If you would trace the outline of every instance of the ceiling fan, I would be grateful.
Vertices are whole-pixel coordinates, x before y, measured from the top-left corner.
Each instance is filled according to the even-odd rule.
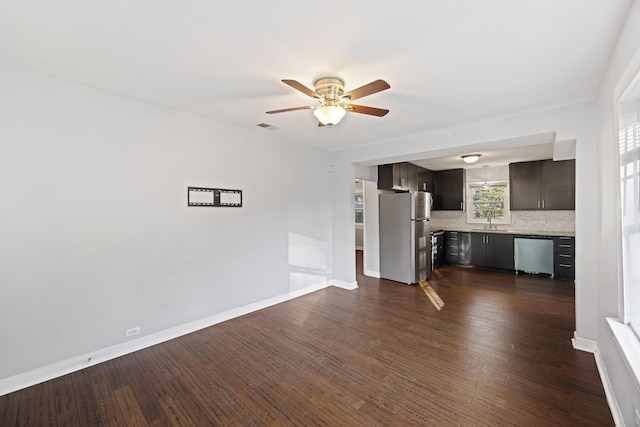
[[[352,104],[349,102],[390,88],[389,84],[383,80],[376,80],[359,88],[344,93],[344,88],[343,83],[340,79],[334,78],[321,78],[315,82],[313,90],[295,80],[283,79],[282,82],[303,93],[308,96],[317,100],[319,104],[315,106],[307,106],[268,111],[265,113],[270,114],[301,110],[313,110],[314,114],[319,120],[318,126],[332,126],[337,124],[344,116],[348,112],[353,112],[381,117],[386,115],[390,110]]]

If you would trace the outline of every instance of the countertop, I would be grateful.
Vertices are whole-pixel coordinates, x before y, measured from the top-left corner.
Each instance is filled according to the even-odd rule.
[[[509,228],[502,228],[499,224],[497,230],[484,230],[482,225],[474,227],[466,227],[446,228],[448,227],[434,229],[434,231],[441,230],[448,231],[469,232],[490,233],[511,234],[545,236],[569,236],[574,237],[576,232],[558,231],[554,231],[540,230],[536,231],[530,230],[521,230]]]

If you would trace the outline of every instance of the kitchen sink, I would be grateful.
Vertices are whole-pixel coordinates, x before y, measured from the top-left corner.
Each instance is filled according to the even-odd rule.
[[[471,229],[471,231],[476,232],[482,232],[501,233],[506,233],[510,232],[508,230],[498,229],[489,229],[481,228],[477,228],[475,229]]]

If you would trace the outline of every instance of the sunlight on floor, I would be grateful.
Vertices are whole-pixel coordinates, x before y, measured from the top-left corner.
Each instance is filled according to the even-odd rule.
[[[435,291],[429,284],[427,281],[420,281],[419,284],[436,309],[440,311],[445,304],[443,301]]]

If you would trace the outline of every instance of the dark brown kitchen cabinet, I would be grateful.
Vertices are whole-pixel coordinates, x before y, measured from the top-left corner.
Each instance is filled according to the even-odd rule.
[[[554,276],[561,278],[575,279],[575,238],[571,236],[556,236],[554,239]]]
[[[464,169],[453,169],[433,172],[433,210],[464,210]]]
[[[408,183],[409,191],[413,192],[418,191],[418,171],[419,167],[411,163],[407,163],[407,179]]]
[[[537,160],[532,162],[527,162],[513,163],[509,164],[510,210],[535,210],[539,209],[540,179],[540,166]]]
[[[432,172],[417,165],[407,162],[388,164],[378,166],[378,189],[384,190],[407,191],[430,191],[428,188],[432,187]]]
[[[402,163],[397,163],[381,165],[378,166],[378,189],[409,191],[408,163],[404,162]]]
[[[512,163],[509,166],[510,192],[510,208],[515,211],[522,210],[575,210],[575,160],[569,160],[560,161],[546,160],[540,161]]]
[[[465,265],[471,265],[471,233],[467,232],[449,231],[444,232],[445,237],[444,242],[444,262],[448,264]]]
[[[471,232],[470,264],[474,266],[493,269],[514,270],[514,239],[513,234],[489,233],[479,233]]]
[[[460,264],[460,257],[461,233],[456,231],[446,231],[444,235],[445,236],[444,253],[444,259],[446,263],[451,264]]]
[[[423,168],[419,168],[418,173],[418,191],[424,191],[432,193],[434,192],[433,185],[433,173],[431,170]]]
[[[575,160],[556,161],[548,160],[541,162],[541,197],[542,209],[549,210],[575,210]]]

